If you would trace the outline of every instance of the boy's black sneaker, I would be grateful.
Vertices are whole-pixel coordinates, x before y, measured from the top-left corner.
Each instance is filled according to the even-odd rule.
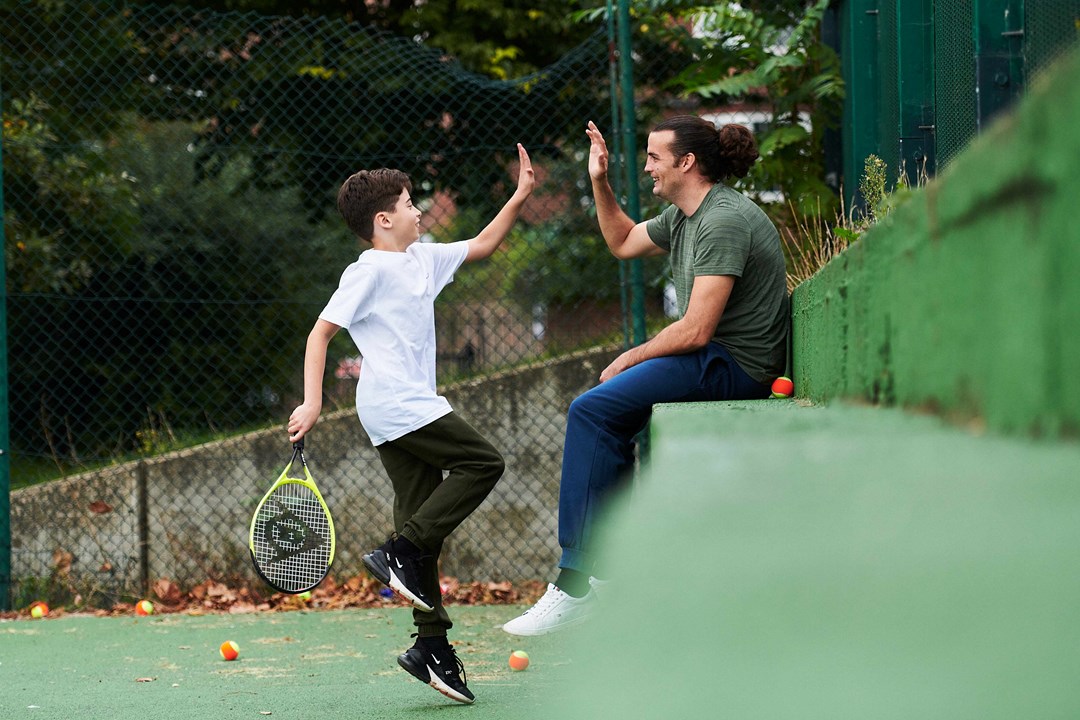
[[[362,557],[364,565],[374,577],[403,597],[418,609],[429,612],[435,609],[421,588],[421,580],[426,563],[432,561],[431,555],[409,555],[397,553],[393,547],[394,538],[392,538],[383,545]]]
[[[472,704],[476,698],[468,689],[465,681],[466,677],[464,668],[454,649],[445,638],[418,638],[414,646],[398,657],[398,664],[416,678],[434,688],[451,699],[466,704]]]

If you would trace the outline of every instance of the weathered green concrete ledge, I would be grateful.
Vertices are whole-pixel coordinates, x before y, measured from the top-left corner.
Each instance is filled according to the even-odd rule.
[[[799,407],[794,400],[657,406],[652,426],[652,460],[625,507],[619,509],[608,532],[610,590],[602,613],[580,633],[582,677],[561,718],[672,717],[843,719],[979,718],[1068,717],[1080,706],[1080,614],[1080,574],[1076,570],[1080,537],[1080,445],[975,434],[931,416],[864,406]]]
[[[962,419],[974,419],[997,431],[1080,438],[1080,170],[1080,54],[1074,54],[1036,83],[1016,109],[981,136],[937,178],[794,292],[793,298],[794,376],[798,395],[819,402],[845,397],[923,409]]]

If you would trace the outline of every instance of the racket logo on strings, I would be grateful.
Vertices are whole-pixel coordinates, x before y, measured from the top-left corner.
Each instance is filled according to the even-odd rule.
[[[273,554],[266,562],[276,563],[298,555],[316,550],[325,544],[325,539],[288,508],[276,500],[270,499],[277,508],[279,513],[266,521],[263,536],[271,546]]]

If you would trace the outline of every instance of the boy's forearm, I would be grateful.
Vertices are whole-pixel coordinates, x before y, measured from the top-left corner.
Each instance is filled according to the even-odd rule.
[[[309,342],[305,357],[304,372],[304,404],[321,409],[323,377],[325,372],[326,346],[314,346]]]
[[[494,218],[476,237],[469,241],[470,247],[466,260],[475,260],[489,257],[507,236],[513,227],[528,196],[515,193]]]
[[[305,351],[304,374],[304,402],[292,411],[287,426],[291,441],[296,442],[302,439],[318,420],[322,405],[322,383],[325,370],[328,343],[340,327],[319,318],[308,337]]]
[[[314,327],[308,337],[305,351],[304,374],[304,403],[316,408],[321,408],[322,402],[323,379],[325,371],[328,343],[333,334],[328,328],[321,327],[321,323]]]

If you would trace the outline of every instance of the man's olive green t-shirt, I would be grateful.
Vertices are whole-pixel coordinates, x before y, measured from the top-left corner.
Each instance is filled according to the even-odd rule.
[[[767,384],[785,371],[789,314],[785,261],[778,232],[772,222],[756,204],[741,193],[721,183],[716,183],[693,215],[687,216],[673,204],[648,222],[646,227],[652,242],[669,253],[680,318],[685,315],[696,276],[728,275],[737,278],[713,338],[727,349],[746,373],[759,382]]]

